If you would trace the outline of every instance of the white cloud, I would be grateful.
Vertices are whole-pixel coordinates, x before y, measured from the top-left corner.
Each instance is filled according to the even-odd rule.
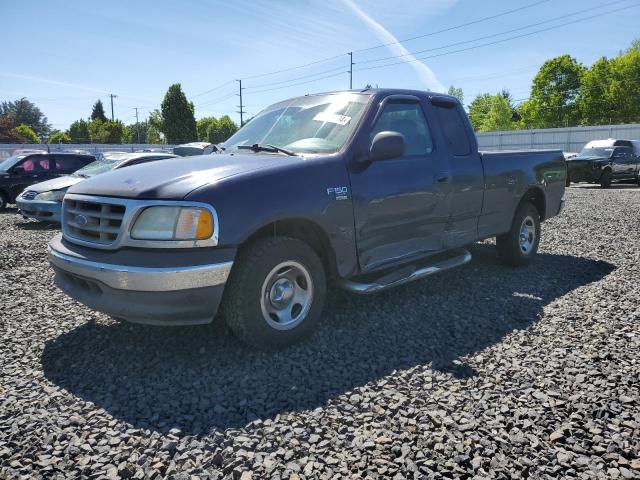
[[[427,65],[420,61],[401,44],[395,36],[351,0],[342,0],[342,2],[352,10],[361,20],[365,22],[380,40],[386,44],[388,43],[387,47],[394,55],[403,56],[403,60],[412,60],[408,64],[413,67],[420,78],[427,88],[433,91],[443,92],[447,89],[437,78],[435,74]]]

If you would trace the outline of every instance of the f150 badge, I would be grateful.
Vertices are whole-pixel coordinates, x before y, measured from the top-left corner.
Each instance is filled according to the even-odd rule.
[[[348,198],[348,187],[344,186],[340,186],[342,187],[331,187],[327,188],[327,195],[332,196],[330,195],[334,195],[336,200],[347,200]]]

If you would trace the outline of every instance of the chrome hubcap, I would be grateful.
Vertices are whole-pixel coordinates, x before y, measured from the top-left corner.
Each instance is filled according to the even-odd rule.
[[[532,250],[534,246],[536,238],[536,232],[535,223],[532,217],[526,216],[523,221],[520,228],[519,239],[519,244],[521,251],[525,254],[529,254]]]
[[[261,294],[261,308],[264,319],[271,326],[279,330],[287,330],[295,327],[303,321],[311,308],[313,297],[313,284],[309,273],[305,266],[297,262],[287,261],[279,264],[270,271],[262,285]]]

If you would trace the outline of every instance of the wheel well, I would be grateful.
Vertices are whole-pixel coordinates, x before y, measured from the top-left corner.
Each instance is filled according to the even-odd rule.
[[[541,221],[544,220],[546,211],[546,202],[544,194],[539,188],[530,188],[523,196],[520,203],[524,202],[528,202],[532,203],[537,210]]]
[[[262,238],[279,236],[295,238],[305,242],[317,253],[323,264],[327,275],[332,277],[336,275],[336,258],[334,250],[325,231],[317,223],[304,219],[285,219],[272,222],[262,227],[249,236],[243,243],[240,248]]]

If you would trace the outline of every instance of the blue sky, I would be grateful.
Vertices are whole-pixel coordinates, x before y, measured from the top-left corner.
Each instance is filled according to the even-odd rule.
[[[89,116],[93,102],[101,97],[109,114],[109,93],[115,93],[115,116],[129,124],[135,120],[133,107],[140,107],[140,118],[158,106],[169,85],[178,81],[196,106],[196,117],[229,114],[237,121],[237,78],[243,79],[245,108],[249,115],[280,99],[312,92],[349,88],[347,51],[354,51],[354,89],[369,83],[383,87],[401,87],[436,90],[452,84],[463,88],[467,104],[479,93],[510,89],[515,99],[526,99],[533,75],[545,59],[567,53],[588,65],[601,56],[614,56],[640,34],[640,1],[630,0],[549,0],[512,14],[412,40],[402,41],[532,4],[537,0],[296,0],[278,1],[240,0],[228,1],[196,0],[181,2],[158,0],[152,2],[130,1],[89,2],[76,0],[20,2],[5,0],[0,1],[1,37],[4,49],[0,66],[0,100],[12,100],[24,96],[38,104],[55,128],[65,129],[73,120]],[[595,18],[492,45],[453,52],[593,16]],[[330,58],[337,58],[273,75],[258,75]],[[360,51],[379,44],[391,44],[382,47]],[[369,68],[405,61],[385,68]],[[400,58],[375,61],[394,56]]]

